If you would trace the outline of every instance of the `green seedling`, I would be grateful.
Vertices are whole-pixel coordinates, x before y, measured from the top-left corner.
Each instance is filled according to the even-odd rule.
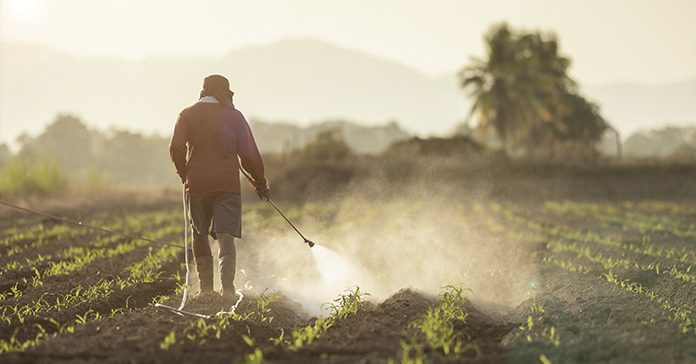
[[[473,351],[476,355],[480,355],[480,350],[476,344],[468,342],[466,332],[454,328],[454,322],[465,322],[468,314],[464,308],[466,301],[463,288],[452,286],[446,286],[439,296],[439,305],[430,308],[423,314],[417,317],[409,326],[413,332],[400,341],[401,347],[401,363],[422,363],[427,359],[424,353],[440,353],[446,357],[457,358],[469,351]]]

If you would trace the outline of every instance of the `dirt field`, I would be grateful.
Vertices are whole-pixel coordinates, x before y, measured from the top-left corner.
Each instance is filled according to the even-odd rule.
[[[290,209],[290,215],[322,243],[356,262],[369,279],[356,279],[355,286],[336,287],[319,315],[300,286],[276,284],[280,278],[262,270],[270,265],[297,281],[306,281],[317,274],[327,277],[308,250],[265,204],[245,206],[245,239],[239,245],[240,273],[237,286],[250,286],[236,312],[209,320],[176,316],[153,308],[156,302],[179,305],[184,271],[182,248],[122,238],[23,215],[4,215],[0,226],[0,362],[26,362],[280,362],[287,363],[328,362],[341,363],[370,362],[582,363],[589,362],[634,363],[694,363],[696,354],[696,201],[634,200],[579,202],[560,200],[524,203],[481,198],[455,200],[446,214],[424,217],[418,214],[429,202],[404,205],[400,202],[337,211],[332,204],[310,204]],[[128,209],[121,208],[92,214],[86,222],[181,245],[181,208],[173,202]],[[195,300],[186,308],[212,315],[222,307],[218,301]],[[287,249],[287,268],[279,257],[269,261],[264,254],[282,246]],[[429,230],[409,230],[414,224],[429,226]],[[384,241],[391,251],[376,248]],[[389,209],[401,211],[401,215],[386,214]],[[403,269],[394,262],[410,261]],[[428,259],[433,256],[441,257],[438,264]],[[351,283],[350,274],[339,282]],[[444,231],[445,226],[462,227]]]

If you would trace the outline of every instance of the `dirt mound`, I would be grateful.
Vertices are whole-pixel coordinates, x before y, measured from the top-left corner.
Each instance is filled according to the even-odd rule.
[[[518,327],[523,320],[507,320],[497,319],[485,314],[468,301],[464,306],[468,314],[465,322],[455,322],[455,330],[461,330],[465,332],[469,342],[474,344],[478,347],[480,355],[467,359],[471,362],[482,363],[496,363],[504,360],[507,349],[502,344],[505,337],[512,331]]]
[[[368,303],[354,315],[337,322],[332,326],[319,338],[310,345],[301,349],[290,357],[286,355],[276,359],[280,362],[290,361],[300,363],[317,361],[338,363],[369,362],[382,362],[395,355],[400,346],[399,342],[402,334],[412,320],[435,303],[435,299],[409,289],[403,289],[377,306]]]
[[[278,362],[305,363],[315,362],[346,363],[383,363],[391,359],[400,360],[401,342],[410,329],[409,325],[420,315],[437,304],[437,298],[409,289],[403,289],[378,305],[367,304],[356,314],[335,323],[319,338],[311,344],[294,353],[286,352],[280,356],[271,358]],[[454,323],[454,330],[466,332],[469,341],[479,348],[482,356],[475,356],[473,351],[467,356],[456,358],[460,361],[481,363],[498,362],[503,358],[507,350],[500,345],[503,337],[520,324],[497,320],[486,315],[468,302],[464,305],[468,315],[466,321]],[[447,358],[434,355],[432,359],[440,358],[444,360]]]

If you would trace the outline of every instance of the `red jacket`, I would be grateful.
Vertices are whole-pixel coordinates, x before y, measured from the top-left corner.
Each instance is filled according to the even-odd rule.
[[[250,173],[254,180],[265,183],[263,162],[248,124],[241,112],[234,108],[218,103],[207,103],[199,102],[181,111],[179,115],[170,144],[170,156],[176,168],[177,173],[186,184],[186,190],[192,195],[205,195],[228,192],[240,192],[239,164],[238,155],[241,160],[243,168]]]

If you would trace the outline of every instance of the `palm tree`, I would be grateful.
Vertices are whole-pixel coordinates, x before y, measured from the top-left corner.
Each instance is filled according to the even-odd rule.
[[[513,37],[507,26],[503,24],[492,31],[486,37],[489,57],[487,61],[476,58],[472,59],[472,64],[461,70],[459,75],[462,87],[470,90],[470,96],[475,100],[470,112],[469,118],[477,113],[479,117],[478,129],[483,130],[493,129],[497,133],[506,149],[511,124],[519,122],[513,110],[516,106],[510,85],[513,84],[514,74],[511,69],[515,67],[514,58],[515,54]]]
[[[506,150],[510,152],[528,139],[541,124],[559,123],[558,115],[568,111],[561,100],[564,91],[573,92],[575,88],[575,82],[567,76],[567,69],[571,63],[568,59],[559,55],[557,39],[553,36],[536,33],[515,34],[506,23],[494,27],[485,37],[487,49],[487,60],[473,59],[471,64],[461,70],[459,74],[462,86],[474,100],[469,116],[478,115],[478,128],[483,131],[492,129],[498,135]]]

